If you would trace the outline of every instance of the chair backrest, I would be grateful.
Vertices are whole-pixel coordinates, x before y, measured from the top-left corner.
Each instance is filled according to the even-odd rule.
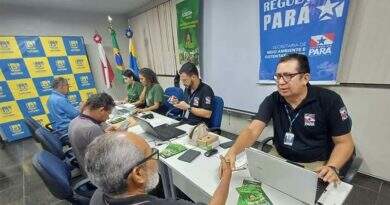
[[[27,125],[31,133],[35,133],[35,132],[37,129],[42,127],[37,121],[30,117],[25,117],[25,122]]]
[[[212,103],[212,114],[210,119],[209,126],[211,128],[220,128],[221,126],[223,111],[224,106],[224,102],[222,98],[218,96],[214,96]]]
[[[166,97],[174,96],[180,101],[184,100],[184,93],[182,89],[177,87],[167,87],[164,93]],[[174,106],[166,100],[163,105],[164,109],[166,112],[174,108]],[[171,113],[175,115],[181,113],[181,110],[177,109],[179,110],[175,110]]]
[[[71,172],[68,166],[62,161],[58,158],[52,154],[44,150],[40,152],[35,154],[32,160],[33,166],[45,184],[48,189],[56,198],[61,199],[66,199],[70,200],[73,196],[73,192],[70,181],[71,177]]]
[[[51,133],[47,130],[44,128],[40,128],[35,131],[36,137],[38,137],[43,148],[44,149],[62,160],[65,158],[65,155],[63,151],[63,147],[61,142],[58,137]]]

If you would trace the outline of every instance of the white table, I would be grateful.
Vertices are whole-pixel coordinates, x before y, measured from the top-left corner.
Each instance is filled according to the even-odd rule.
[[[219,154],[210,157],[206,157],[202,154],[206,151],[187,144],[188,137],[184,137],[172,140],[172,142],[182,144],[188,147],[202,152],[203,153],[190,163],[184,162],[177,159],[181,154],[176,155],[166,159],[160,158],[162,164],[160,172],[162,176],[164,184],[164,190],[169,194],[165,196],[175,197],[174,188],[173,184],[175,185],[194,201],[199,202],[208,203],[219,183],[219,179],[217,175],[219,164],[219,155],[223,155],[228,151],[218,146]],[[351,190],[352,186],[343,182],[336,190],[333,186],[329,186],[327,191],[321,196],[320,201],[324,204],[342,204]],[[251,179],[248,169],[233,172],[227,202],[227,204],[237,204],[238,194],[235,188],[242,185],[243,179]],[[302,204],[304,203],[269,186],[262,184],[263,190],[274,204]],[[160,141],[144,132],[141,127],[137,125],[128,130],[145,137],[151,146],[155,146]],[[177,122],[177,121],[159,114],[153,112],[154,119],[147,120],[153,125],[156,126],[163,123],[170,124]],[[184,130],[188,133],[192,126],[188,125],[182,125],[177,128]],[[221,144],[222,143],[230,140],[226,138],[220,137]],[[155,147],[161,150],[165,148],[167,144]]]

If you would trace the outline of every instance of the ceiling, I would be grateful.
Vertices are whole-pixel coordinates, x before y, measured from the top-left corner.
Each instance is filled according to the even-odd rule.
[[[113,14],[126,14],[128,15],[132,13],[137,12],[137,9],[140,9],[152,3],[157,0],[0,0],[0,7],[3,5],[7,5],[24,7],[43,8],[56,9],[74,11],[87,12]]]

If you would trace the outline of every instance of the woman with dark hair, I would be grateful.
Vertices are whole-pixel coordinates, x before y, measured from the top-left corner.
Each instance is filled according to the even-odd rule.
[[[124,103],[128,102],[129,103],[134,103],[138,101],[142,92],[143,88],[142,84],[139,81],[138,77],[134,75],[134,73],[130,70],[125,70],[122,74],[124,80],[127,85],[127,96],[125,100],[124,99]]]
[[[144,112],[149,111],[162,112],[161,107],[163,105],[164,99],[164,92],[161,86],[158,82],[157,77],[154,71],[149,68],[142,68],[140,71],[140,80],[144,88],[141,95],[139,100],[135,103],[132,104],[134,104],[138,107],[144,105],[146,107],[142,109],[138,109],[138,112]]]

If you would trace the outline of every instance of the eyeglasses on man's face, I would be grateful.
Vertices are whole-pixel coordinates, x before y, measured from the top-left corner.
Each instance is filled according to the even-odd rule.
[[[279,79],[283,79],[283,81],[287,83],[291,81],[294,77],[300,74],[304,74],[304,72],[298,72],[296,73],[277,73],[274,75],[274,79],[277,83],[281,80]]]
[[[131,168],[124,174],[123,178],[126,179],[127,179],[128,175],[132,172],[135,167],[139,166],[147,161],[152,159],[154,160],[158,160],[159,158],[159,150],[155,148],[152,148],[152,154],[148,156],[139,162]]]

